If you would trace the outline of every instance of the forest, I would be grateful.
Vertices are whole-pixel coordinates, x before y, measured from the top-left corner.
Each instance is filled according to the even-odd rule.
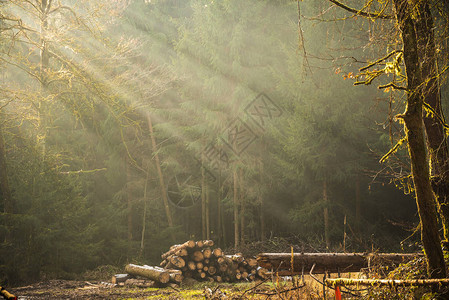
[[[171,245],[190,240],[213,240],[217,246],[235,252],[348,252],[424,252],[427,257],[427,269],[429,278],[446,278],[444,258],[449,234],[449,174],[446,115],[449,101],[448,69],[449,5],[447,1],[372,0],[368,1],[306,0],[8,0],[0,3],[0,284],[20,285],[46,279],[73,279],[102,266],[122,267],[130,262],[155,265]]]

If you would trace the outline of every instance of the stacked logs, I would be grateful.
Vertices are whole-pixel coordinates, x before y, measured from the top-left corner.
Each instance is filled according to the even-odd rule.
[[[180,270],[185,278],[191,278],[202,281],[219,282],[252,281],[258,278],[265,278],[268,270],[258,267],[258,261],[254,258],[245,258],[242,254],[224,255],[223,251],[219,248],[213,248],[214,244],[212,240],[195,241],[189,240],[182,244],[170,246],[170,250],[160,256],[164,259],[159,266],[165,269],[171,269]]]

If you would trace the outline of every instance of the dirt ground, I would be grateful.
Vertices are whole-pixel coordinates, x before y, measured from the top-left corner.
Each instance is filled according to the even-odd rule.
[[[114,286],[111,284],[99,282],[77,281],[55,280],[52,280],[27,286],[7,289],[19,299],[27,300],[42,299],[184,299],[182,296],[178,297],[179,292],[174,289],[170,288],[140,287],[132,286]],[[202,298],[199,294],[197,298]]]
[[[165,299],[169,300],[182,299],[205,299],[205,290],[208,289],[213,292],[216,297],[208,298],[212,299],[282,299],[275,294],[280,291],[292,288],[291,283],[282,284],[276,289],[273,288],[273,283],[268,282],[264,283],[260,282],[231,284],[222,284],[202,283],[191,286],[171,287],[155,287],[152,281],[139,284],[120,286],[105,282],[74,281],[62,280],[51,280],[21,287],[6,289],[20,299],[26,300],[39,299],[127,299]],[[300,289],[294,289],[286,299],[321,299],[317,289],[312,289],[308,286]],[[270,293],[275,293],[269,297]]]

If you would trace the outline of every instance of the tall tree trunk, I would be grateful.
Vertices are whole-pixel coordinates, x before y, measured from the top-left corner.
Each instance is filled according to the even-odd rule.
[[[329,221],[328,198],[327,183],[325,179],[323,182],[323,192],[324,212],[323,211],[324,218],[324,232],[326,248],[328,249],[330,248],[329,233]]]
[[[356,189],[355,202],[356,200],[355,207],[355,229],[357,233],[360,233],[361,217],[361,203],[360,184],[360,180],[359,176],[357,176],[356,181]]]
[[[243,245],[245,244],[245,200],[244,189],[243,174],[243,170],[242,167],[239,171],[239,189],[240,209],[240,244]]]
[[[168,199],[166,188],[162,172],[159,158],[157,150],[157,146],[155,137],[154,136],[153,128],[150,114],[151,113],[147,112],[147,119],[149,128],[150,136],[152,144],[152,148],[156,164],[157,171],[158,173],[160,186],[161,190],[161,194],[163,201],[166,215],[169,227],[173,229],[174,225],[170,209]],[[175,237],[173,232],[171,232],[171,237],[174,242],[175,238]]]
[[[406,69],[407,81],[407,105],[404,114],[398,117],[402,118],[404,122],[409,152],[411,160],[411,166],[416,200],[421,223],[421,236],[427,260],[427,267],[428,275],[432,278],[444,278],[446,275],[446,269],[438,231],[437,217],[434,197],[431,186],[426,144],[424,136],[423,114],[423,98],[422,77],[415,29],[412,17],[412,11],[409,7],[407,0],[394,0],[398,24],[402,33],[404,60]]]
[[[221,209],[222,211],[221,204],[222,197],[221,180],[221,168],[219,169],[218,180],[218,186],[217,209],[217,230],[218,244],[221,248],[223,246],[222,225],[222,218],[221,213],[222,215]]]
[[[264,183],[263,180],[263,166],[262,155],[260,156],[259,167],[259,191],[258,195],[259,199],[259,203],[260,227],[260,239],[261,241],[265,241],[266,237],[265,214],[264,216],[264,202],[262,188]],[[266,149],[266,147],[263,148]]]
[[[227,226],[227,222],[225,211],[224,209],[221,209],[221,219],[222,229],[223,245],[227,245],[228,243],[228,239],[229,235]],[[226,183],[227,185],[226,181],[223,181],[221,188],[222,198],[225,197],[224,192],[224,188]],[[230,189],[228,189],[226,196],[227,198],[229,195]]]
[[[234,247],[238,249],[239,243],[239,214],[238,210],[239,206],[238,187],[238,179],[237,170],[234,170],[233,175],[233,181],[234,179],[233,186],[233,200],[234,220]]]
[[[48,41],[46,39],[48,28],[48,14],[50,10],[52,1],[46,0],[41,0],[41,4],[39,8],[40,12],[39,14],[40,22],[40,34],[39,32],[40,44],[40,75],[41,85],[46,86],[47,78],[46,74],[49,63]]]
[[[260,227],[260,241],[264,242],[266,239],[266,227],[265,223],[264,206],[264,201],[262,195],[259,195],[259,202],[260,204],[259,209]]]
[[[423,89],[424,101],[433,109],[437,116],[424,113],[424,122],[427,135],[427,142],[431,165],[431,179],[432,187],[437,197],[439,206],[439,210],[442,220],[444,232],[444,240],[449,241],[449,155],[447,142],[445,132],[441,122],[437,119],[444,120],[441,104],[440,84],[438,74],[436,51],[434,36],[433,32],[434,28],[433,20],[428,3],[422,2],[419,7],[420,13],[415,20],[415,24],[418,48],[419,59],[422,63],[422,79],[425,84]]]
[[[47,106],[45,102],[46,101],[42,101],[43,96],[47,88],[48,77],[49,59],[48,41],[46,40],[48,29],[48,14],[50,10],[52,1],[46,0],[41,0],[38,7],[39,11],[40,26],[39,39],[40,48],[39,67],[39,73],[40,87],[42,95],[38,102],[38,130],[37,143],[40,147],[42,152],[42,160],[46,159],[45,158],[46,152],[47,126]]]
[[[143,196],[144,206],[143,210],[142,227],[141,237],[140,250],[140,257],[143,257],[145,245],[145,238],[146,226],[147,206],[148,202],[147,195],[147,191],[150,173],[150,167],[148,167],[146,177],[144,188],[144,192]]]
[[[131,178],[128,160],[125,160],[126,168],[126,176],[127,180],[126,185],[127,205],[127,238],[128,242],[132,241],[133,235],[133,229],[132,231],[133,225],[133,218],[132,213],[133,209],[132,200],[132,195],[130,187],[130,184],[129,184],[132,179]],[[131,245],[131,243],[128,244]]]
[[[206,183],[206,208],[205,212],[206,224],[206,239],[209,240],[210,240],[210,231],[211,233],[210,226],[210,193],[208,185]]]
[[[206,190],[205,175],[205,171],[204,167],[202,167],[201,172],[201,217],[202,239],[205,240],[206,238]]]
[[[3,211],[6,216],[6,227],[9,233],[10,226],[9,222],[11,218],[11,216],[14,212],[14,204],[9,185],[7,165],[6,162],[6,154],[4,141],[3,136],[3,132],[2,125],[0,119],[0,189],[1,195],[3,202]],[[11,237],[8,232],[5,236],[5,242],[10,241]]]

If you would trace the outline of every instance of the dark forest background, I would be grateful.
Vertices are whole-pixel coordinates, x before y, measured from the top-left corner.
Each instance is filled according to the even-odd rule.
[[[379,21],[350,18],[326,1],[238,0],[187,0],[83,1],[0,1],[0,69],[0,189],[0,280],[18,283],[47,278],[72,278],[103,265],[122,266],[131,260],[155,265],[168,246],[190,239],[212,239],[222,248],[248,249],[252,246],[296,244],[298,249],[321,251],[419,251],[418,217],[409,175],[410,169],[406,149],[399,149],[386,163],[378,161],[405,134],[393,117],[404,109],[403,92],[371,86],[353,87],[355,73],[368,62],[389,52],[395,39],[394,20]],[[446,106],[448,90],[443,85],[442,100]],[[384,71],[389,78],[397,76],[394,69]]]

